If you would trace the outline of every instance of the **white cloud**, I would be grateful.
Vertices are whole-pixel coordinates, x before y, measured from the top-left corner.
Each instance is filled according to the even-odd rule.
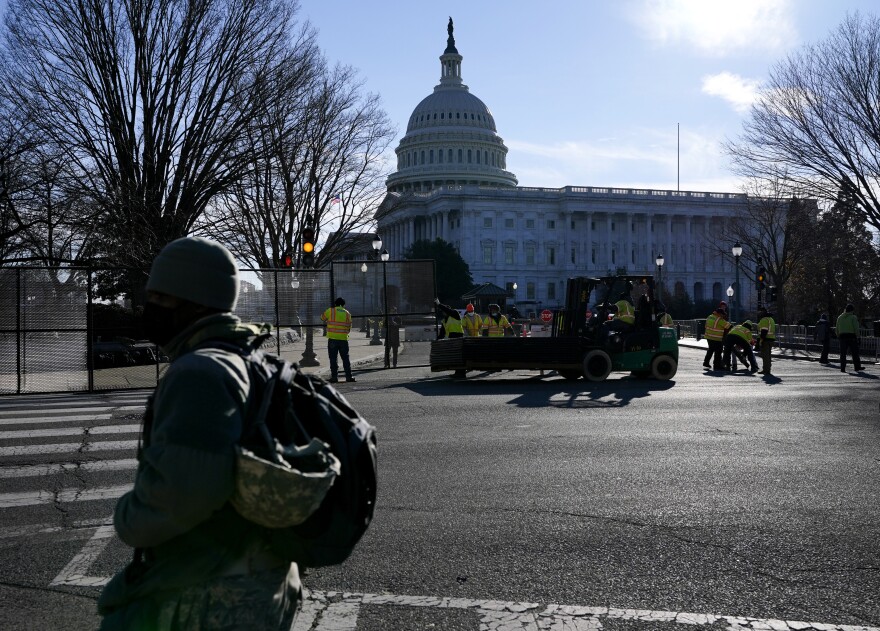
[[[797,38],[792,18],[793,10],[791,0],[642,0],[631,12],[631,16],[647,37],[663,45],[682,43],[692,46],[707,54],[724,55],[735,50],[762,51],[783,51]]]
[[[702,91],[708,95],[720,97],[731,104],[736,111],[745,113],[756,100],[760,86],[760,81],[747,79],[729,72],[722,72],[717,74],[703,77],[702,84]]]

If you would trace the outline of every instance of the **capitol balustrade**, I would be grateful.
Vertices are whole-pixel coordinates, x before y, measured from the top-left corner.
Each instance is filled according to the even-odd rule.
[[[643,189],[600,187],[591,187],[569,186],[558,188],[536,187],[513,187],[474,185],[442,185],[427,191],[413,192],[412,195],[416,197],[428,198],[441,195],[445,193],[456,193],[468,191],[482,191],[496,193],[514,193],[531,192],[552,195],[600,196],[604,197],[615,196],[623,196],[641,199],[648,197],[663,197],[693,199],[697,199],[703,202],[708,201],[728,202],[742,203],[748,197],[742,193],[729,193]],[[437,174],[435,169],[407,169],[407,175],[422,173]],[[463,168],[462,171],[486,174],[484,170],[477,168]]]

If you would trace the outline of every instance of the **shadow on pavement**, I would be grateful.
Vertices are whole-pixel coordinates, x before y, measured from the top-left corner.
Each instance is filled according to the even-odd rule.
[[[658,381],[642,378],[626,377],[595,383],[582,380],[571,381],[560,378],[551,373],[544,377],[536,376],[503,378],[496,377],[490,380],[479,380],[480,377],[498,373],[471,372],[467,379],[453,380],[447,376],[426,379],[401,385],[422,396],[448,396],[451,391],[460,396],[491,396],[508,395],[512,397],[507,403],[522,408],[554,407],[561,408],[602,408],[627,406],[632,400],[650,396],[654,393],[668,390],[674,386],[675,381]]]

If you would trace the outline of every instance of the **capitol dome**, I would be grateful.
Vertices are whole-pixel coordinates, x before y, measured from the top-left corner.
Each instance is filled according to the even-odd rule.
[[[518,179],[506,169],[507,148],[497,133],[494,119],[488,107],[462,83],[461,72],[462,57],[455,47],[452,21],[450,17],[448,32],[447,48],[441,56],[441,79],[434,91],[419,103],[410,116],[405,134],[397,148],[397,171],[388,177],[386,184],[389,192],[424,191],[445,185],[475,185],[515,187]]]

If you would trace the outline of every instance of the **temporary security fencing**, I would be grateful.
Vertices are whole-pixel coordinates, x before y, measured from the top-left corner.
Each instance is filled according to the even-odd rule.
[[[95,297],[98,280],[116,275],[123,270],[102,268],[0,267],[0,394],[117,390],[154,387],[168,363],[160,348],[145,339],[141,318],[142,308],[127,301],[100,300]],[[420,361],[428,352],[405,352],[416,341],[436,338],[433,300],[436,294],[434,260],[408,261],[344,261],[323,269],[241,269],[240,296],[236,313],[243,321],[271,323],[274,338],[263,347],[312,371],[327,367],[326,339],[321,314],[340,296],[353,316],[352,346],[375,346],[369,353],[362,349],[361,356],[380,360],[387,342],[398,342],[398,366]],[[369,330],[369,338],[354,339]],[[398,327],[389,337],[387,330]]]

